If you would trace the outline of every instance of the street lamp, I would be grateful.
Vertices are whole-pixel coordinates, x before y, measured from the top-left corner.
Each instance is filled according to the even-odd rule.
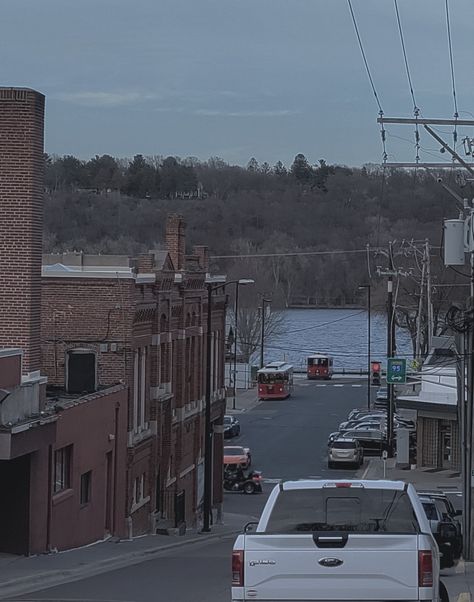
[[[212,501],[212,473],[213,437],[211,417],[211,351],[212,317],[212,293],[219,289],[224,287],[229,284],[235,284],[237,280],[226,282],[226,276],[210,276],[206,278],[205,284],[207,289],[207,322],[206,345],[206,368],[205,391],[205,438],[204,461],[204,488],[203,511],[203,532],[210,532],[210,521]]]
[[[271,300],[262,297],[262,304],[261,309],[262,313],[261,322],[261,337],[260,360],[260,369],[264,368],[264,346],[265,324],[265,303],[271,303]]]
[[[233,369],[233,397],[232,408],[236,410],[236,386],[237,364],[237,351],[238,329],[238,306],[239,290],[239,286],[243,285],[247,285],[254,284],[254,279],[239,279],[236,283],[235,305],[234,308],[235,315],[234,332],[234,346]]]
[[[371,402],[371,286],[372,285],[368,284],[358,286],[359,290],[367,289],[367,314],[368,318],[367,327],[367,409],[370,410]]]

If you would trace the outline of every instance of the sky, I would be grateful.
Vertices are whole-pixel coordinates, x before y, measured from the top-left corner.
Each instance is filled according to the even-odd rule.
[[[303,153],[312,164],[323,158],[330,163],[358,166],[367,163],[380,163],[382,151],[376,105],[358,47],[347,0],[2,0],[0,7],[0,85],[32,87],[46,94],[45,150],[51,154],[71,154],[86,159],[99,153],[131,158],[134,154],[208,158],[214,155],[234,164],[245,165],[251,157],[274,164],[278,159],[289,166],[297,153]],[[454,113],[444,0],[398,0],[410,71],[417,104],[423,117],[452,118]],[[404,65],[393,0],[351,0],[373,78],[385,116],[413,117],[413,106]],[[449,0],[459,116],[474,119],[473,48],[474,1],[470,0]],[[387,126],[387,150],[390,161],[413,161],[415,156],[412,126]],[[423,134],[421,158],[428,161],[444,160],[435,141]],[[452,127],[438,129],[451,142]],[[460,137],[473,133],[474,128],[459,128]]]

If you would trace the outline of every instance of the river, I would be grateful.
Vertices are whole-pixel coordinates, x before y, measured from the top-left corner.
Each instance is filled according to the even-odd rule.
[[[367,362],[367,312],[363,310],[323,309],[290,309],[284,311],[283,333],[278,336],[268,337],[265,347],[265,363],[277,360],[287,360],[296,368],[303,368],[306,363],[306,356],[313,352],[328,353],[334,357],[334,369],[366,370]],[[385,316],[371,314],[371,359],[385,362],[387,341],[387,324]],[[397,328],[396,338],[397,357],[412,358],[412,346],[408,332]]]

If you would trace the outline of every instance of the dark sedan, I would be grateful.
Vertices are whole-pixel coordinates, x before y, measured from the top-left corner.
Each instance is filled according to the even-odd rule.
[[[238,420],[233,416],[229,415],[224,415],[224,438],[231,438],[240,435],[240,424]]]
[[[365,455],[380,455],[386,448],[386,441],[384,432],[377,429],[369,429],[365,430],[353,430],[344,433],[344,437],[358,440],[363,449]]]

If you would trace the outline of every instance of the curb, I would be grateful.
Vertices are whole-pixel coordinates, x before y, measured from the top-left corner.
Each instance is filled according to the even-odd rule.
[[[152,559],[165,551],[214,539],[224,539],[241,532],[241,528],[234,528],[218,533],[207,535],[199,535],[183,541],[178,541],[162,546],[136,551],[90,563],[76,568],[47,571],[26,577],[20,576],[0,583],[0,600],[8,599],[8,597],[31,593],[38,589],[44,589],[98,575],[127,566],[131,566]]]

